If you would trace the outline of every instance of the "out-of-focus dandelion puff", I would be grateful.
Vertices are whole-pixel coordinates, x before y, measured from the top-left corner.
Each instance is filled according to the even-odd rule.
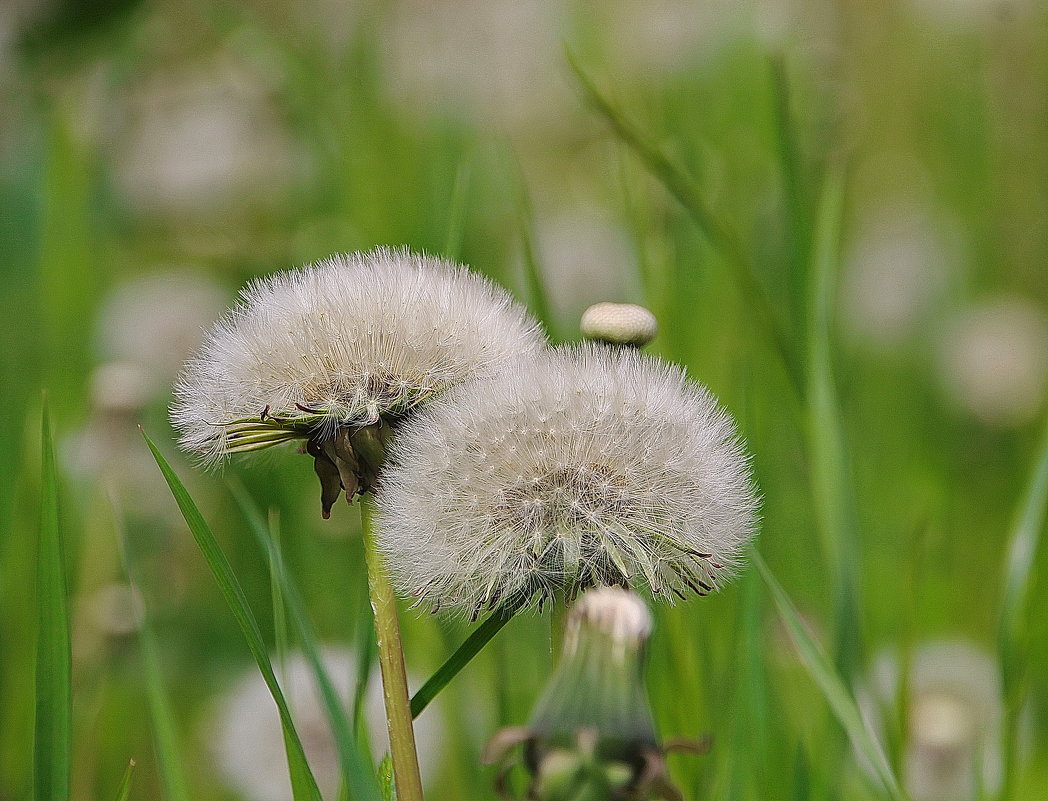
[[[117,378],[120,382],[99,387],[100,392],[115,392],[122,386],[130,392],[143,391],[143,386],[130,386],[138,381],[154,381],[159,389],[170,384],[182,363],[198,347],[206,328],[215,322],[227,306],[229,293],[219,285],[201,274],[183,270],[167,270],[141,276],[117,286],[103,303],[96,322],[97,347],[105,360],[123,365],[124,375],[117,375],[116,368],[105,368],[109,374],[106,378]],[[129,366],[136,366],[140,372],[137,381],[128,372]]]
[[[113,115],[124,124],[110,137],[117,143],[114,158],[116,184],[136,213],[202,218],[250,203],[254,208],[278,198],[291,184],[298,154],[269,99],[272,90],[261,76],[227,54],[217,54],[205,66],[166,70],[140,80],[128,98],[116,104],[125,113]]]
[[[583,206],[539,216],[535,222],[535,237],[536,253],[554,313],[563,324],[573,326],[587,307],[597,302],[623,300],[630,295],[637,272],[635,255],[628,234],[599,210]]]
[[[847,254],[842,289],[843,321],[852,336],[866,345],[886,350],[900,347],[913,338],[944,289],[950,274],[956,271],[959,260],[958,250],[936,226],[927,208],[912,204],[903,204],[875,210],[859,223],[859,231]]]
[[[562,6],[542,0],[458,0],[434,3],[415,0],[400,0],[393,4],[382,50],[390,94],[410,111],[448,112],[477,119],[513,132],[559,125],[576,108],[570,86],[558,67],[562,58],[562,39],[565,33]]]
[[[1020,425],[1033,419],[1043,405],[1048,381],[1048,318],[1042,308],[1024,298],[1000,297],[973,308],[961,315],[948,327],[940,348],[940,370],[944,388],[950,400],[985,423],[1000,426]]]
[[[230,788],[240,793],[246,801],[289,801],[293,799],[280,720],[276,707],[260,673],[253,668],[244,674],[220,701],[212,725],[213,746],[217,767]],[[297,651],[288,655],[280,683],[289,703],[309,764],[324,798],[336,798],[341,776],[337,749],[332,736],[321,695],[306,657]],[[424,780],[431,781],[438,775],[442,757],[443,724],[438,707],[431,707],[415,722],[416,738],[420,767]],[[321,650],[321,659],[338,695],[348,711],[355,688],[357,656],[346,648],[326,647]],[[376,669],[372,675],[364,700],[364,715],[367,737],[374,753],[380,756],[388,747],[381,684]]]
[[[1000,680],[994,659],[974,645],[959,640],[924,643],[913,653],[909,671],[908,698],[898,699],[902,686],[898,656],[884,651],[876,659],[865,686],[858,689],[857,697],[863,716],[884,743],[886,727],[899,718],[898,701],[906,703],[907,728],[902,771],[905,789],[915,801],[969,801],[975,798],[979,785],[991,796],[1000,788],[1002,766],[1001,741],[1002,707]],[[857,754],[859,765],[872,777],[874,769]]]
[[[241,302],[209,332],[198,356],[187,363],[176,388],[172,419],[182,434],[181,445],[212,463],[229,453],[252,451],[291,440],[306,442],[324,488],[325,515],[342,487],[350,498],[359,486],[367,490],[377,469],[358,438],[374,428],[381,439],[388,431],[386,426],[453,385],[498,367],[517,356],[539,351],[545,344],[539,328],[520,305],[485,278],[442,259],[382,248],[370,252],[334,256],[304,269],[285,272],[253,282],[243,293]]]
[[[635,304],[602,302],[589,307],[583,314],[580,323],[580,331],[586,338],[615,345],[629,345],[641,347],[651,342],[656,336],[658,329],[657,321],[654,315],[645,307]]]
[[[756,533],[756,497],[747,457],[731,420],[705,388],[688,380],[682,370],[634,351],[589,344],[556,350],[516,363],[492,378],[463,385],[419,414],[398,436],[378,494],[380,542],[398,589],[421,602],[475,614],[482,608],[550,597],[561,588],[571,597],[588,585],[642,584],[657,596],[686,598],[689,591],[703,595],[718,589],[730,576],[744,547]]]

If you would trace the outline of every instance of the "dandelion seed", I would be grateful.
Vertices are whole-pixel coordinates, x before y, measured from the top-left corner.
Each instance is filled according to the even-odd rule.
[[[383,445],[392,425],[418,405],[458,383],[492,369],[523,353],[537,352],[544,344],[537,325],[507,294],[476,274],[443,260],[382,248],[367,253],[335,256],[302,270],[290,271],[257,281],[244,291],[241,302],[207,335],[201,353],[185,367],[177,386],[172,419],[182,434],[181,445],[212,464],[228,453],[250,452],[297,439],[313,457],[322,486],[325,516],[342,488],[349,496],[372,485]]]
[[[705,388],[687,380],[682,370],[638,353],[588,345],[557,350],[513,364],[497,375],[460,386],[416,416],[398,435],[377,497],[382,546],[395,582],[406,597],[471,614],[487,606],[546,598],[564,590],[569,598],[588,585],[646,585],[653,594],[670,599],[690,591],[703,595],[720,587],[730,576],[743,548],[755,534],[757,502],[747,459],[732,422]]]

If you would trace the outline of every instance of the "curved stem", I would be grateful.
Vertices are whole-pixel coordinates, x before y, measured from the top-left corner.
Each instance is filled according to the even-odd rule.
[[[373,508],[371,495],[365,494],[360,499],[361,519],[368,573],[370,597],[375,620],[375,630],[381,673],[396,794],[399,801],[422,801],[423,795],[415,745],[405,666],[401,642],[396,600],[385,569],[384,561],[377,549],[373,527]]]

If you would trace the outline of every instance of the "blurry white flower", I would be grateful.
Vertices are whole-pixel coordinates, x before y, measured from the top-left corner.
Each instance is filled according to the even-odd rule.
[[[629,295],[637,276],[636,258],[628,234],[598,210],[584,206],[540,216],[536,219],[534,228],[536,253],[554,312],[562,322],[573,326],[585,309],[595,303],[608,300],[621,301]]]
[[[648,344],[656,335],[658,330],[657,321],[653,314],[643,306],[632,304],[601,302],[589,307],[584,313],[580,321],[580,330],[584,337],[613,344],[642,346]]]
[[[200,354],[186,365],[178,383],[171,418],[182,434],[181,445],[213,463],[227,453],[251,451],[290,440],[306,441],[324,488],[325,515],[341,485],[350,497],[359,485],[368,488],[371,464],[357,439],[373,426],[384,437],[383,426],[451,386],[544,346],[539,328],[506,293],[482,277],[446,260],[381,248],[370,252],[335,256],[302,270],[284,272],[254,282],[243,293],[242,301],[208,334]]]
[[[410,110],[452,111],[512,129],[532,127],[538,123],[557,125],[577,105],[563,68],[561,6],[542,0],[457,0],[437,3],[417,0],[400,0],[393,5],[382,55],[390,93]]]
[[[1001,744],[1002,707],[1000,681],[994,659],[968,642],[928,642],[916,649],[912,657],[906,703],[908,725],[902,770],[905,788],[914,801],[968,801],[975,798],[979,784],[991,796],[1000,786],[1002,765]],[[861,712],[874,731],[883,733],[889,722],[897,718],[900,687],[900,666],[895,654],[883,651],[875,660],[867,685],[856,692]],[[859,762],[868,773],[873,769],[860,758]]]
[[[887,349],[898,347],[915,335],[920,324],[943,291],[949,275],[955,271],[960,256],[937,228],[925,206],[902,204],[875,210],[859,222],[858,232],[845,257],[845,267],[842,285],[843,322],[853,336],[872,346]]]
[[[97,346],[104,359],[122,366],[102,367],[94,379],[96,400],[126,392],[128,397],[145,391],[145,382],[152,382],[155,390],[166,389],[187,357],[198,347],[205,329],[215,322],[227,305],[228,293],[214,281],[201,274],[183,270],[168,270],[136,277],[116,287],[101,306],[96,323]],[[137,376],[131,374],[136,367],[139,372]]]
[[[231,788],[235,788],[248,801],[293,801],[280,719],[271,695],[258,670],[252,666],[220,702],[214,724],[214,749],[218,768]],[[309,763],[324,798],[336,798],[341,776],[338,755],[321,695],[308,662],[299,651],[288,656],[280,684],[286,696]],[[438,707],[430,706],[415,723],[416,738],[420,767],[424,781],[430,781],[438,775],[442,756],[443,724]],[[327,647],[322,649],[321,659],[337,693],[349,712],[356,682],[357,655],[345,648]],[[379,756],[388,749],[384,706],[379,676],[376,668],[372,673],[364,700],[364,714],[367,736],[374,753]]]
[[[952,401],[986,423],[1005,426],[1029,422],[1043,405],[1048,379],[1048,318],[1040,307],[1023,298],[1000,297],[973,308],[961,315],[949,326],[940,348],[940,370],[945,389]]]
[[[755,531],[757,502],[746,456],[731,420],[705,388],[688,380],[680,369],[632,351],[588,345],[561,349],[518,362],[489,379],[464,384],[425,409],[400,431],[378,493],[380,541],[397,588],[423,602],[475,614],[483,606],[547,597],[560,587],[570,596],[589,584],[645,583],[655,595],[684,597],[688,590],[705,595],[724,583]]]
[[[222,208],[267,201],[283,192],[291,181],[297,155],[287,132],[282,128],[268,98],[269,88],[256,74],[227,57],[220,57],[193,68],[167,69],[146,80],[128,100],[123,128],[114,136],[117,149],[114,154],[115,180],[136,213],[181,214],[205,217]]]

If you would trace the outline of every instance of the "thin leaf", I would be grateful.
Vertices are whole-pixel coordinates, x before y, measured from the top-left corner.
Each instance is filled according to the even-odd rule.
[[[281,677],[286,676],[287,659],[289,652],[289,644],[286,608],[283,596],[282,583],[279,577],[284,571],[280,542],[280,523],[278,510],[271,508],[268,520],[268,528],[269,540],[275,543],[271,550],[270,585],[274,632],[274,648]]]
[[[554,332],[555,326],[547,289],[535,248],[535,239],[532,210],[529,197],[522,177],[521,182],[519,209],[520,232],[524,273],[528,304],[537,318],[550,332]]]
[[[740,288],[751,303],[763,329],[777,350],[798,397],[803,397],[804,386],[802,370],[797,355],[791,346],[789,333],[758,272],[757,267],[737,236],[714,212],[693,178],[667,156],[660,147],[630,121],[604,95],[569,51],[568,61],[588,102],[606,119],[615,133],[635,154],[650,172],[685,209],[710,243],[734,271]]]
[[[318,787],[309,767],[301,741],[295,728],[289,707],[269,659],[259,626],[248,604],[246,596],[217,541],[188,492],[152,440],[143,432],[144,437],[190,529],[244,636],[249,648],[278,708],[282,726],[293,793],[295,801],[322,801]]]
[[[508,606],[493,613],[482,623],[478,626],[462,644],[411,698],[411,709],[412,717],[416,718],[440,692],[484,647],[513,617],[524,601]]]
[[[469,162],[464,162],[457,168],[449,205],[449,221],[444,250],[444,256],[448,259],[456,261],[460,258],[464,233],[466,225],[466,215],[468,207],[468,192],[470,180]]]
[[[998,631],[998,650],[1005,695],[1004,754],[1003,780],[1000,798],[1007,801],[1014,796],[1020,741],[1018,734],[1025,696],[1028,665],[1028,600],[1034,576],[1033,565],[1048,511],[1048,424],[1046,426],[1028,484],[1017,508],[1003,570],[1003,588]]]
[[[134,759],[130,759],[124,774],[116,796],[116,801],[126,801],[129,797],[132,785],[134,768],[136,767],[136,763]]]
[[[758,552],[751,551],[752,557],[771,593],[777,608],[804,665],[856,749],[870,762],[888,795],[896,801],[908,801],[906,796],[892,770],[882,747],[862,716],[854,700],[839,675],[835,672],[829,659],[807,631],[796,608]]]
[[[34,762],[35,797],[40,801],[67,801],[70,795],[72,704],[71,651],[63,543],[59,526],[57,477],[50,415],[45,397],[42,418],[42,446],[41,517],[38,563],[38,634],[37,639]]]
[[[860,625],[858,590],[858,535],[848,478],[850,473],[833,371],[830,337],[830,316],[838,258],[843,211],[844,181],[843,171],[832,170],[826,181],[818,214],[809,299],[808,355],[806,377],[807,421],[813,497],[824,550],[832,574],[837,670],[849,680],[858,664],[860,648]]]
[[[301,644],[304,656],[309,664],[321,693],[322,705],[332,731],[343,775],[352,799],[379,799],[379,788],[370,762],[363,757],[352,733],[352,728],[344,707],[323,663],[315,631],[307,615],[301,593],[286,567],[277,541],[273,539],[259,509],[254,504],[243,485],[237,482],[230,482],[230,489],[247,522],[260,548],[268,554],[273,577],[279,585],[290,623]]]

